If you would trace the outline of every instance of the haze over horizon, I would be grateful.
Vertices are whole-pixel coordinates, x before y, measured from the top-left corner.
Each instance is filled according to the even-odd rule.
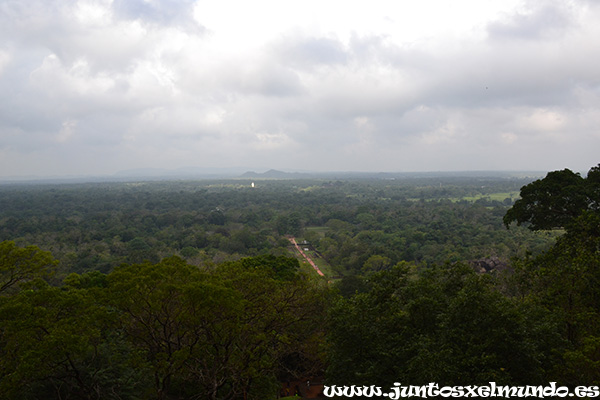
[[[566,168],[586,172],[600,161],[600,4],[590,0],[551,1],[547,0],[425,0],[418,2],[267,1],[143,0],[2,0],[0,10],[0,178],[24,176],[104,176],[131,169],[238,168],[246,170],[406,172],[425,171],[546,171]]]

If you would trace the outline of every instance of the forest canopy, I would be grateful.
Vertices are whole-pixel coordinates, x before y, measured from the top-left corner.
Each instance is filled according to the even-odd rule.
[[[412,383],[541,385],[551,381],[570,386],[600,384],[600,256],[599,167],[593,167],[585,178],[569,170],[549,172],[545,178],[450,178],[322,180],[262,180],[251,186],[247,180],[61,185],[10,185],[0,187],[0,391],[11,399],[271,399],[308,390],[305,383],[388,386],[399,380]],[[326,273],[320,277],[307,261],[308,257]]]
[[[322,180],[314,179],[290,180],[267,179],[258,181],[253,189],[249,180],[149,182],[58,185],[0,185],[0,240],[11,240],[21,246],[36,245],[60,260],[60,273],[99,271],[107,273],[120,263],[155,262],[175,254],[196,265],[211,262],[233,261],[245,257],[269,253],[279,255],[289,254],[286,235],[306,239],[332,267],[332,275],[350,275],[375,266],[373,257],[383,257],[385,267],[404,260],[427,264],[497,257],[505,261],[516,255],[542,251],[553,239],[521,229],[505,231],[501,219],[518,196],[520,187],[530,182],[532,178],[506,177],[446,177]]]
[[[513,207],[509,209],[504,218],[504,223],[508,227],[512,221],[520,225],[528,222],[530,230],[538,230],[560,228],[565,228],[574,221],[577,217],[586,212],[598,212],[600,208],[600,164],[590,169],[585,179],[579,174],[567,169],[550,172],[542,179],[537,180],[521,188],[521,198],[516,201]]]

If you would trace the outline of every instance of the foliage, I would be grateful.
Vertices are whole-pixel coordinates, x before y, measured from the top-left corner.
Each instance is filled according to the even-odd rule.
[[[297,273],[297,260],[270,256],[221,264],[210,270],[202,270],[177,257],[167,258],[158,263],[125,264],[106,275],[96,271],[67,276],[62,287],[53,287],[41,280],[29,282],[22,291],[0,298],[0,392],[15,399],[59,398],[96,399],[196,399],[254,399],[275,398],[280,380],[295,379],[323,373],[322,348],[324,310],[327,288]]]
[[[551,172],[545,179],[524,187],[523,204],[518,203],[506,214],[505,221],[532,222],[531,229],[544,229],[559,226],[565,227],[565,232],[547,252],[516,261],[513,288],[518,295],[530,302],[536,303],[553,314],[557,321],[560,333],[567,346],[558,351],[562,358],[562,365],[552,372],[553,378],[572,385],[600,383],[600,374],[597,367],[600,362],[598,339],[600,332],[600,239],[600,210],[598,206],[600,199],[600,165],[591,169],[585,179],[567,170]]]
[[[48,277],[52,272],[52,268],[58,263],[49,252],[42,251],[36,246],[28,246],[24,248],[17,247],[15,243],[11,241],[0,242],[0,296],[5,292],[11,292],[15,290],[17,285],[33,280],[37,278]]]
[[[569,224],[570,229],[558,239],[556,244],[546,252],[537,256],[515,262],[515,287],[523,297],[529,301],[538,303],[553,314],[559,325],[561,335],[568,345],[562,352],[564,365],[555,371],[556,378],[571,384],[589,384],[600,381],[600,375],[595,367],[600,361],[597,344],[597,338],[600,333],[600,255],[600,217],[597,213],[585,212]]]
[[[41,281],[37,281],[24,290],[4,300],[0,306],[0,392],[12,399],[72,398],[91,399],[108,399],[135,398],[136,391],[144,380],[138,371],[129,367],[127,358],[131,351],[114,327],[114,316],[98,299],[94,290],[62,289],[49,286]]]
[[[504,218],[504,223],[508,227],[510,223],[515,222],[519,225],[523,223],[529,223],[530,230],[538,230],[560,228],[565,228],[576,218],[587,210],[599,211],[600,191],[599,166],[591,169],[588,174],[589,178],[584,178],[568,169],[557,171],[549,172],[545,178],[533,182],[521,188],[521,197],[507,212]]]
[[[157,261],[175,254],[198,266],[237,260],[244,257],[272,254],[276,256],[288,254],[286,235],[302,236],[306,234],[316,250],[341,275],[361,273],[364,265],[371,256],[380,256],[391,260],[384,265],[390,266],[404,260],[430,264],[497,256],[505,260],[528,251],[539,252],[553,240],[519,228],[507,233],[502,226],[501,219],[512,199],[496,200],[497,193],[509,195],[530,180],[512,178],[408,177],[392,180],[371,178],[342,181],[320,180],[266,180],[253,189],[244,180],[75,184],[71,185],[0,185],[0,240],[11,240],[22,246],[33,243],[60,259],[59,278],[74,272],[80,274],[92,270],[108,273],[117,265]],[[329,227],[315,235],[314,227]],[[473,202],[460,199],[479,199]]]
[[[368,291],[346,298],[339,298],[330,313],[329,341],[330,345],[328,379],[331,384],[344,385],[356,384],[389,386],[391,382],[409,382],[413,384],[426,384],[433,381],[442,384],[481,384],[493,381],[506,384],[530,384],[543,382],[544,371],[540,361],[545,357],[543,352],[557,336],[553,334],[551,321],[547,314],[543,319],[526,317],[535,311],[506,297],[495,288],[489,276],[476,274],[471,268],[460,265],[448,265],[418,272],[409,265],[405,264],[370,276]],[[542,336],[533,334],[543,332]]]
[[[591,169],[585,179],[568,170],[552,172],[545,178],[522,187],[521,200],[499,199],[530,180],[440,178],[266,181],[251,190],[245,182],[174,182],[0,187],[0,239],[12,240],[0,243],[0,393],[10,399],[275,399],[279,383],[324,376],[332,384],[389,386],[393,382],[456,384],[500,383],[505,384],[599,384],[600,342],[600,165]],[[297,258],[291,258],[287,234],[310,241],[311,252],[327,260],[341,277],[333,283],[301,272]],[[476,273],[467,261],[492,256],[513,260],[504,272]],[[560,227],[565,229],[550,235],[518,227],[507,231],[502,225],[513,221],[537,230]],[[59,256],[60,265],[49,252],[24,243],[35,243]]]

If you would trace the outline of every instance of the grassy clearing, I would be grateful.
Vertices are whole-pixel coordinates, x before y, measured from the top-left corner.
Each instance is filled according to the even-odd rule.
[[[481,199],[486,199],[492,201],[496,201],[503,202],[507,197],[514,201],[520,198],[520,192],[516,191],[512,192],[502,192],[483,194],[478,194],[474,196],[454,197],[444,197],[443,199],[449,200],[453,202],[465,201],[474,202]],[[415,202],[423,200],[422,198],[407,198],[406,200]],[[425,201],[437,201],[442,198],[426,198]]]
[[[304,228],[305,236],[296,238],[296,239],[303,251],[316,265],[327,278],[336,275],[331,265],[318,254],[311,245],[301,245],[305,240],[309,243],[325,236],[326,233],[330,228],[326,226],[315,226]],[[305,261],[304,257],[295,250],[294,251],[295,256],[300,260],[301,264],[305,263],[308,268],[314,272],[314,270],[310,264]]]
[[[314,279],[323,279],[323,280],[327,279],[327,277],[323,277],[317,274],[317,273],[308,262],[300,260],[300,271]]]
[[[330,264],[329,264],[315,252],[313,251],[304,251],[307,256],[310,257],[320,270],[324,273],[326,277],[330,277],[334,275],[333,269],[332,268]]]
[[[296,251],[294,251],[294,255],[298,260],[300,264],[300,271],[309,275],[312,276],[323,279],[328,279],[333,275],[331,271],[331,267],[327,264],[321,265],[318,261],[313,258],[313,262],[318,266],[325,276],[326,277],[320,277],[317,273],[309,263]],[[308,256],[311,257],[311,255]]]
[[[508,198],[515,200],[519,198],[519,192],[515,191],[516,192],[502,192],[486,194],[480,194],[476,196],[466,197],[461,198],[464,200],[471,201],[475,201],[481,199],[488,199],[492,201],[499,201],[501,202]]]
[[[325,234],[330,228],[326,226],[317,226],[313,227],[305,227],[304,229],[307,233],[309,232],[313,232],[319,234],[321,237],[325,235]]]
[[[311,245],[302,245],[301,243],[308,239],[300,237],[296,239],[303,251],[315,264],[327,278],[335,275],[333,269],[329,263],[320,256],[317,251],[315,251]],[[299,252],[294,247],[290,246],[289,249],[299,261],[301,266],[301,270],[310,273],[316,273],[313,268]],[[313,234],[307,235],[310,237],[316,234],[322,237],[329,228],[322,226],[320,227],[313,227],[305,228],[306,233],[310,232]]]
[[[478,194],[474,196],[470,196],[447,198],[453,202],[465,201],[474,202],[481,199],[486,199],[492,201],[497,201],[502,202],[506,199],[509,198],[513,201],[520,198],[520,194],[517,190],[512,192],[502,192],[483,194]]]
[[[300,188],[299,191],[308,192],[315,190],[323,189],[322,188],[322,186],[312,185],[314,186],[309,186],[304,188]]]

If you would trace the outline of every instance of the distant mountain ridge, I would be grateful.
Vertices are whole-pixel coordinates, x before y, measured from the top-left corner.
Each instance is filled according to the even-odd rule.
[[[419,172],[355,172],[351,171],[323,172],[287,172],[275,169],[271,169],[260,174],[254,171],[248,171],[238,176],[239,178],[252,179],[264,179],[268,178],[273,179],[351,179],[356,178],[361,179],[399,179],[422,178],[509,178],[536,177],[543,176],[542,172],[534,171],[524,171],[520,172],[514,171],[441,171]]]
[[[242,178],[272,178],[283,179],[302,178],[314,176],[316,174],[310,174],[295,172],[291,173],[273,169],[271,169],[263,173],[258,173],[254,171],[248,171],[241,175]]]
[[[545,172],[541,171],[434,171],[414,172],[376,172],[354,171],[294,171],[288,172],[275,169],[271,169],[261,173],[240,166],[236,167],[185,167],[173,169],[161,168],[138,168],[119,171],[111,175],[99,176],[74,175],[56,176],[20,176],[0,177],[0,184],[21,183],[71,183],[94,182],[123,182],[144,180],[177,180],[184,179],[188,180],[201,179],[324,179],[333,180],[356,179],[384,179],[388,180],[405,179],[465,178],[470,179],[488,178],[497,179],[524,178],[539,178],[544,176]]]

